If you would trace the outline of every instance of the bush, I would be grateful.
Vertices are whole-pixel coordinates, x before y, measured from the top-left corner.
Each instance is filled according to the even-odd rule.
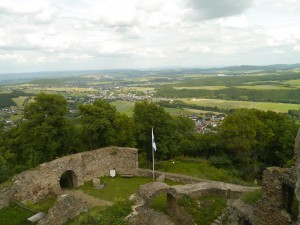
[[[252,192],[246,192],[242,194],[241,199],[246,203],[252,205],[254,205],[261,199],[262,193],[261,189],[257,190],[256,190]]]
[[[232,162],[227,155],[224,155],[220,156],[212,156],[210,159],[211,164],[216,167],[218,168],[222,167],[223,168],[228,168],[232,167]]]

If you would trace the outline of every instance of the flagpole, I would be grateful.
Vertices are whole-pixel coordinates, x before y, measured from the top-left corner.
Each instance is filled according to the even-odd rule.
[[[154,167],[154,149],[152,146],[152,155],[153,169],[153,181],[155,181],[155,173],[154,170],[155,172]]]
[[[156,151],[156,146],[153,130],[153,126],[152,128],[152,136],[151,134],[152,138],[152,142],[151,140],[152,144],[152,159],[153,167],[152,165],[153,173],[153,182],[155,180],[155,176],[154,163],[155,165],[154,161],[155,157],[154,156],[154,151]]]

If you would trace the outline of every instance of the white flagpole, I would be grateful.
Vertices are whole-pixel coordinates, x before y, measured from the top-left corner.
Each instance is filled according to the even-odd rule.
[[[155,180],[155,176],[154,163],[154,151],[156,151],[156,145],[154,137],[153,128],[152,126],[152,156],[153,168],[152,166],[153,170],[153,182]]]

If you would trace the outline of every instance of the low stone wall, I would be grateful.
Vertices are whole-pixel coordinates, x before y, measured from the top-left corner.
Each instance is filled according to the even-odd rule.
[[[72,171],[72,172],[76,178],[76,182],[73,186],[80,186],[86,181],[92,180],[94,177],[109,176],[109,170],[115,168],[117,174],[131,174],[138,175],[138,158],[137,149],[129,148],[109,147],[92,151],[84,152],[64,157],[42,164],[37,168],[25,171],[17,175],[13,178],[14,182],[11,188],[13,193],[13,197],[22,202],[37,202],[46,197],[51,193],[55,193],[59,195],[61,191],[60,183],[60,179],[63,173],[67,171]]]
[[[5,207],[9,205],[10,200],[14,192],[12,188],[10,187],[12,186],[8,186],[0,190],[0,209]]]
[[[247,222],[254,225],[253,213],[254,207],[245,203],[239,199],[234,201],[230,200],[229,200],[227,204],[227,207],[220,218],[220,224],[225,225],[242,225],[246,223],[244,222]]]
[[[70,195],[62,195],[58,197],[58,198],[55,205],[51,208],[49,209],[48,214],[39,221],[37,225],[62,225],[79,215],[80,213],[89,211],[88,210],[87,203]]]

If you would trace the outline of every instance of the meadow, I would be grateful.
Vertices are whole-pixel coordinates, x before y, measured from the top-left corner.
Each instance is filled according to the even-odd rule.
[[[265,102],[261,102],[239,101],[226,100],[214,99],[198,99],[182,98],[184,99],[179,99],[181,100],[185,103],[189,104],[193,104],[201,106],[205,106],[216,107],[224,109],[232,109],[243,108],[247,108],[252,109],[250,108],[258,109],[266,111],[269,111],[267,110],[283,113],[287,113],[289,109],[290,110],[299,110],[300,106],[299,104],[279,103]]]

